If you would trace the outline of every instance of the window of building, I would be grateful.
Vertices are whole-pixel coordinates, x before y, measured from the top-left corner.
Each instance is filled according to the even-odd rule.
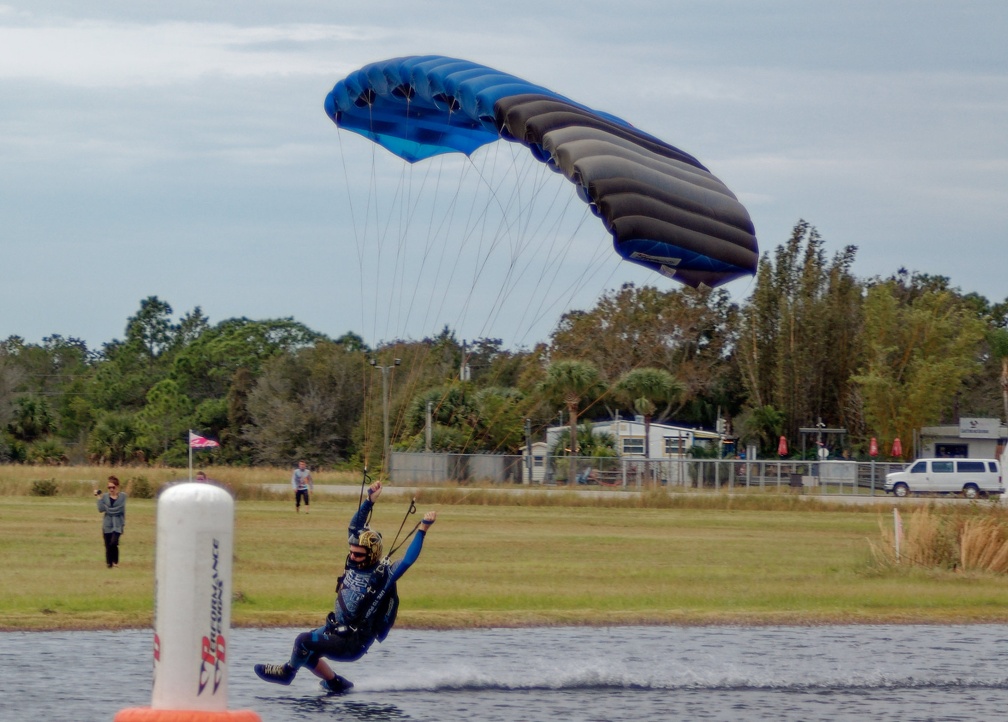
[[[684,453],[687,439],[684,437],[664,437],[665,447],[665,454],[669,456],[676,456]]]
[[[955,443],[935,443],[935,456],[949,458],[968,458],[968,445]]]
[[[622,453],[625,455],[643,455],[645,447],[643,437],[624,437],[622,440]]]

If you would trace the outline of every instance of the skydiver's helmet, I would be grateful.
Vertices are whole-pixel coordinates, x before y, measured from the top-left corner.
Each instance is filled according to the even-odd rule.
[[[357,546],[365,549],[365,555],[364,559],[355,559],[351,556],[352,561],[362,568],[368,568],[377,565],[382,557],[383,549],[382,538],[381,534],[377,531],[365,528],[356,537],[351,536],[349,542],[351,546]]]

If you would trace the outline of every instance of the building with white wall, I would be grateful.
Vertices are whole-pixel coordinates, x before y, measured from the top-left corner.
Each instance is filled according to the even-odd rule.
[[[721,440],[721,435],[715,432],[683,426],[652,422],[650,426],[649,440],[645,440],[645,425],[642,416],[631,420],[625,419],[592,422],[593,434],[609,434],[615,439],[617,452],[621,457],[658,459],[679,458],[686,455],[694,445],[717,450]],[[553,450],[559,438],[569,430],[569,426],[552,426],[547,431],[546,444],[549,449]],[[649,453],[645,454],[646,444]]]
[[[944,426],[922,427],[919,433],[918,458],[940,458],[944,457],[997,459],[1003,451],[1008,434],[1008,428],[1001,424],[1000,419],[963,417],[957,426],[950,425]]]

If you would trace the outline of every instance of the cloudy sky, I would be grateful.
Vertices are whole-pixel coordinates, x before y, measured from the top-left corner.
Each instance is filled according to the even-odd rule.
[[[237,3],[16,0],[0,7],[0,339],[16,334],[34,343],[51,334],[83,338],[92,348],[119,337],[142,299],[155,294],[181,314],[199,306],[213,323],[238,315],[256,319],[291,317],[333,337],[352,330],[373,344],[391,336],[431,334],[458,317],[437,311],[425,315],[426,326],[375,324],[385,291],[362,279],[362,243],[348,204],[347,181],[374,172],[360,138],[336,130],[321,107],[336,80],[368,62],[401,55],[442,54],[465,58],[524,77],[597,109],[612,112],[696,156],[734,191],[750,211],[763,252],[783,243],[799,218],[816,226],[830,252],[857,245],[857,276],[889,275],[900,268],[948,276],[954,285],[998,302],[1007,296],[1005,251],[1008,210],[1008,7],[1004,1],[650,0],[483,3],[464,0],[413,2],[253,1]],[[528,304],[504,303],[491,323],[457,328],[460,337],[497,336],[510,345],[543,341],[564,308],[589,306],[600,291],[624,282],[670,284],[607,257],[584,297],[569,295],[512,335],[508,316],[529,315]],[[726,287],[741,302],[753,288],[742,279]],[[608,246],[602,227],[584,230],[588,242]]]

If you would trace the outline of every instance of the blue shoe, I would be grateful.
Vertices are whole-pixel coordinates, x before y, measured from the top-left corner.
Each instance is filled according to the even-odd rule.
[[[289,685],[296,675],[296,670],[286,663],[281,665],[269,664],[255,664],[254,669],[255,673],[262,679],[269,682],[285,685]]]
[[[337,675],[331,680],[321,680],[321,687],[327,692],[335,694],[339,694],[347,691],[354,686],[352,682],[338,675]]]

